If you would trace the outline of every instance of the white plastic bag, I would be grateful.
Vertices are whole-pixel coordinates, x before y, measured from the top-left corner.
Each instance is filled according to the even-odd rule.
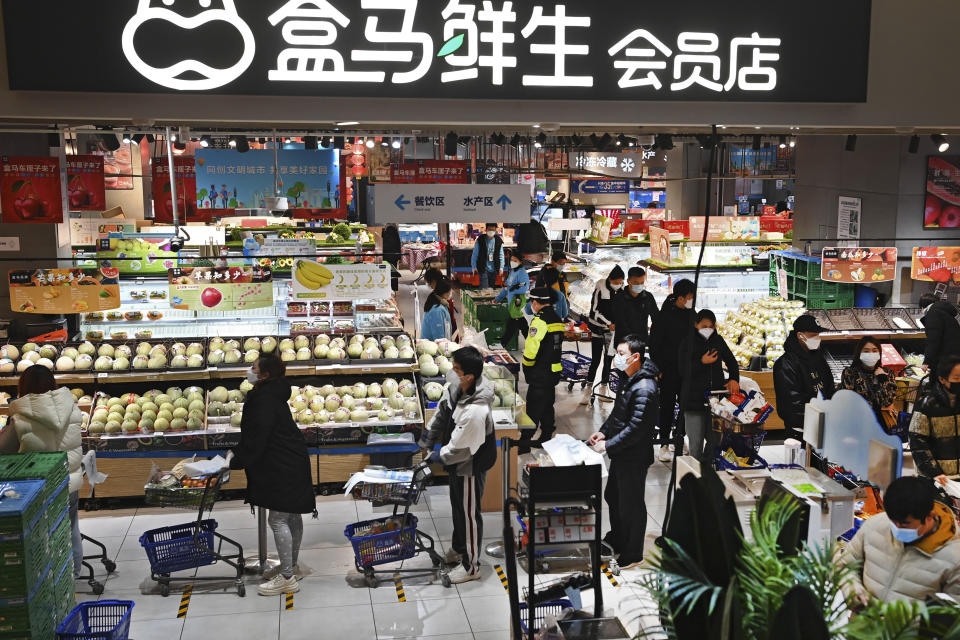
[[[483,354],[489,354],[490,350],[486,340],[486,329],[480,332],[478,332],[471,327],[463,327],[463,338],[460,344],[461,347],[472,346],[478,349]]]

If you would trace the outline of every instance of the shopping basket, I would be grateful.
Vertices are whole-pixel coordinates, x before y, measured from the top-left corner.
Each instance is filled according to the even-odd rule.
[[[717,470],[728,470],[764,468],[768,466],[766,461],[758,454],[766,434],[762,431],[752,434],[739,433],[725,430],[721,434],[720,444],[714,457]],[[738,458],[746,458],[749,466],[739,466],[726,460],[722,454],[731,449]]]
[[[150,530],[140,536],[139,541],[146,553],[154,574],[166,574],[187,569],[213,564],[217,560],[214,551],[214,532],[218,526],[215,520],[209,519],[198,522],[193,522]]]
[[[229,482],[229,470],[219,474],[212,474],[207,476],[205,485],[201,487],[166,487],[151,485],[145,486],[145,503],[150,506],[186,508],[193,510],[203,506],[207,510],[211,509],[215,501],[219,498],[221,485]]]
[[[351,524],[346,527],[344,533],[351,543],[353,547],[357,565],[364,569],[378,565],[412,558],[417,553],[416,537],[418,520],[413,514],[407,514],[401,519],[393,516]],[[387,529],[394,525],[396,529]]]
[[[404,483],[359,483],[352,491],[353,498],[362,499],[381,504],[417,504],[423,489],[423,485]]]
[[[586,356],[574,351],[565,351],[561,353],[562,379],[571,383],[579,381],[586,381],[592,361],[590,357]]]
[[[98,640],[127,640],[128,636],[134,602],[130,601],[108,600],[102,601],[84,602],[73,609],[67,617],[56,629],[57,640],[77,640],[81,639]]]
[[[567,599],[558,599],[536,604],[533,608],[533,624],[534,631],[539,631],[543,626],[548,615],[555,616],[559,615],[564,609],[573,608],[572,602]],[[519,602],[521,621],[521,625],[525,633],[529,631],[530,618],[529,607],[526,602]]]

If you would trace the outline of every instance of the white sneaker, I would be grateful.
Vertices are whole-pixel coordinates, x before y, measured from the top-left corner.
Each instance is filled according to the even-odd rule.
[[[450,565],[460,563],[462,558],[461,554],[451,548],[446,551],[444,555],[444,563]]]
[[[471,572],[469,572],[461,565],[448,572],[448,578],[452,584],[459,584],[480,579],[481,577],[479,569],[475,569]]]
[[[659,452],[658,456],[658,460],[665,463],[670,462],[673,455],[668,446],[661,446]]]
[[[295,577],[285,578],[281,575],[277,575],[272,579],[258,586],[258,591],[261,596],[276,596],[285,594],[298,592],[300,588],[299,583]]]
[[[609,386],[605,384],[600,386],[599,393],[600,397],[598,398],[603,402],[613,402],[612,398],[610,396]]]
[[[281,569],[280,564],[266,570],[262,576],[264,580],[270,580],[281,574],[280,573]],[[294,578],[299,581],[303,579],[303,574],[299,565],[294,565],[293,569],[294,573]]]

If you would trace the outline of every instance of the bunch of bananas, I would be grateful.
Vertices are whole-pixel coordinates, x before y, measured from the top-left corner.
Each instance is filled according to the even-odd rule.
[[[319,263],[303,260],[298,260],[296,264],[295,275],[297,281],[305,287],[311,290],[316,290],[324,286],[329,285],[334,276],[332,272],[327,268]]]

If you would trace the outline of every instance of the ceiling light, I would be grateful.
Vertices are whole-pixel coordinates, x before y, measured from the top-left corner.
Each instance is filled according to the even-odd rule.
[[[236,138],[235,136],[230,138],[228,142],[228,146],[231,148],[236,148],[238,143]]]
[[[339,122],[335,123],[337,127],[343,127],[359,125],[360,123],[357,121],[346,121],[342,122]]]
[[[304,146],[305,150],[317,150],[318,146],[318,138],[315,136],[306,136],[303,138]]]
[[[340,150],[344,149],[345,145],[345,138],[342,136],[337,136],[332,138],[333,144],[336,149]]]
[[[132,138],[133,142],[139,145],[145,138],[145,134],[140,133],[136,133]]]
[[[120,141],[114,133],[109,132],[101,135],[101,139],[105,148],[110,151],[115,151],[119,149],[121,145]]]
[[[396,138],[392,141],[391,145],[393,149],[400,149],[402,145],[401,139],[397,138]]]
[[[181,153],[185,151],[187,147],[186,143],[180,142],[175,142],[173,145],[175,152],[179,152]]]
[[[582,142],[582,139],[580,135],[575,133],[571,137],[571,141],[574,146],[580,146]]]
[[[536,141],[541,147],[546,143],[547,137],[545,133],[541,132],[536,136]]]
[[[791,148],[795,148],[797,143],[796,140],[796,138],[790,138],[788,145]]]
[[[752,150],[757,151],[761,149],[761,135],[754,135],[752,138],[752,142],[751,146]]]
[[[513,146],[518,146],[520,145],[522,141],[520,135],[516,132],[512,137],[509,143]]]
[[[853,134],[847,136],[845,146],[845,150],[849,152],[853,152],[856,150],[857,140],[857,135]]]
[[[539,124],[534,124],[533,123],[532,128],[536,129],[540,129],[541,127],[541,125]]]
[[[654,147],[664,150],[671,150],[675,148],[672,138],[672,134],[659,134],[654,137]]]
[[[939,152],[943,153],[949,150],[950,146],[945,135],[941,134],[931,134],[931,139],[937,147]]]
[[[367,139],[364,145],[368,148],[373,148],[375,143],[373,139]]]
[[[919,135],[912,135],[910,139],[908,147],[908,152],[911,154],[915,154],[918,152],[919,148],[920,139]]]
[[[122,143],[125,144],[130,144],[132,141],[131,135],[127,132],[122,133]]]
[[[205,135],[200,137],[200,145],[201,147],[206,148],[210,146],[212,141],[212,140],[211,136],[207,135]]]
[[[535,142],[534,143],[534,147],[538,149],[542,148],[543,145],[538,141],[537,141]]]
[[[786,136],[782,135],[780,136],[779,137],[779,148],[782,149],[786,148],[787,146]]]
[[[250,149],[249,142],[246,136],[240,135],[237,139],[237,151],[241,153],[247,153]]]

